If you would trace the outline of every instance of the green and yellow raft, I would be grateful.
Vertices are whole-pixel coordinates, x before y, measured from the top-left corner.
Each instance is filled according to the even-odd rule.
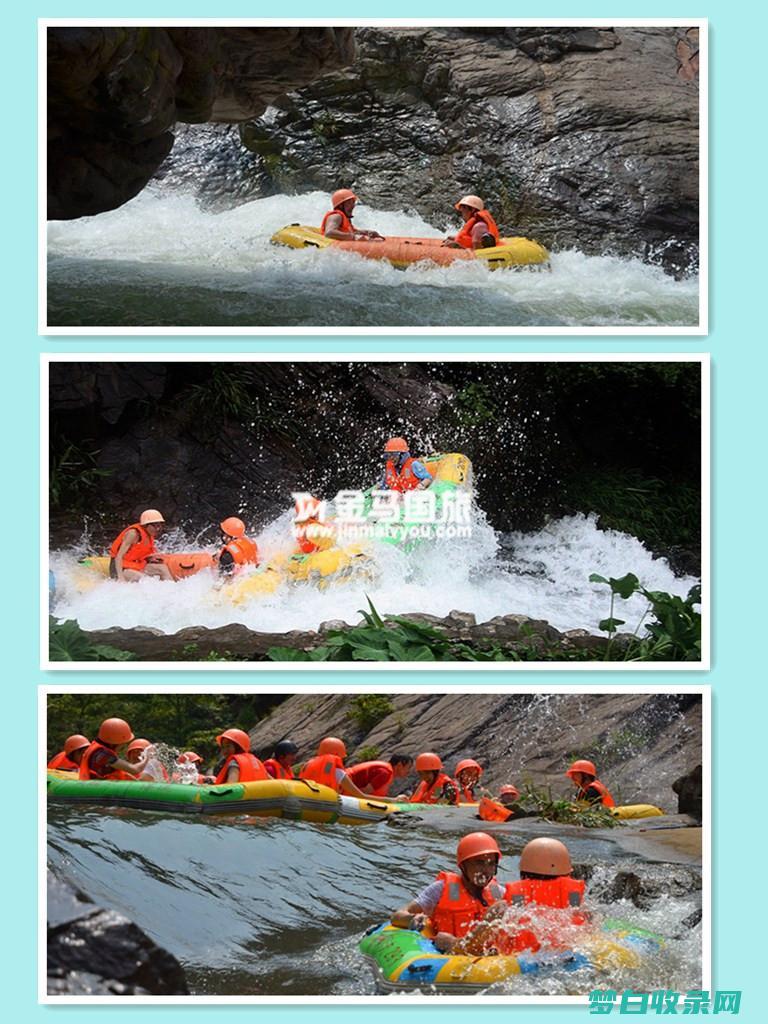
[[[363,825],[382,821],[393,811],[389,805],[371,798],[365,800],[344,796],[327,787],[305,780],[277,780],[217,785],[188,785],[177,783],[104,780],[80,781],[72,773],[49,771],[47,777],[47,797],[49,802],[124,807],[181,814],[246,815],[325,824]]]
[[[471,250],[442,246],[442,238],[426,238],[391,236],[379,241],[344,241],[327,238],[317,228],[298,224],[291,224],[276,232],[271,239],[271,243],[296,249],[337,250],[353,253],[363,258],[387,261],[396,268],[403,269],[420,262],[429,262],[442,266],[464,261],[481,262],[491,270],[506,268],[547,268],[550,257],[548,251],[536,241],[522,237],[503,238],[498,246],[485,249]]]
[[[524,975],[623,968],[634,969],[640,966],[644,957],[651,955],[664,945],[662,936],[615,919],[604,921],[600,932],[585,932],[581,949],[532,953],[524,952],[514,955],[474,956],[441,953],[433,943],[430,931],[418,932],[397,928],[389,924],[379,925],[369,930],[359,943],[360,950],[372,967],[379,991],[402,992],[420,990],[458,994],[474,994],[496,984],[511,982]]]

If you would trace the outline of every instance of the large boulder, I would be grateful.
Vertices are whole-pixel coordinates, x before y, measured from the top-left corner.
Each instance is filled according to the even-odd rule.
[[[235,123],[257,116],[284,91],[306,84],[323,72],[348,64],[355,54],[352,29],[327,27],[233,28],[93,27],[48,27],[48,218],[68,219],[95,214],[118,207],[141,191],[171,150],[175,123],[226,122]]]

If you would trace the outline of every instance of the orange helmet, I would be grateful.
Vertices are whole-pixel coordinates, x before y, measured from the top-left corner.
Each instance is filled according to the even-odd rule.
[[[237,538],[242,538],[245,534],[245,525],[243,521],[237,517],[231,516],[220,523],[220,527],[224,534]]]
[[[438,755],[432,752],[425,752],[418,755],[415,760],[414,767],[416,771],[423,771],[442,770],[442,762]]]
[[[358,198],[352,190],[348,189],[339,189],[334,192],[331,197],[332,206],[335,208],[348,200],[352,199],[356,200]]]
[[[334,737],[325,737],[319,744],[317,750],[317,755],[332,754],[344,759],[347,755],[345,744],[341,739]]]
[[[151,745],[150,741],[143,738],[135,739],[128,746],[126,753],[129,753],[134,750],[144,750]]]
[[[484,209],[484,203],[482,199],[475,195],[466,195],[459,202],[455,204],[455,209],[458,209],[462,206],[467,206],[480,211]]]
[[[589,774],[596,778],[597,772],[594,763],[588,760],[582,759],[574,761],[566,772],[566,776],[571,777],[577,772]]]
[[[471,758],[467,758],[458,762],[455,769],[455,776],[458,776],[464,769],[475,769],[479,774],[483,774],[483,769],[478,762]]]
[[[90,746],[90,741],[84,736],[80,734],[75,734],[66,738],[64,745],[64,752],[68,755],[80,749]]]
[[[529,842],[524,848],[520,856],[519,871],[552,876],[571,874],[572,866],[569,852],[566,846],[558,840],[551,838],[538,838]]]
[[[227,739],[234,743],[244,752],[250,751],[250,737],[245,731],[235,728],[231,728],[216,737],[217,744],[221,746],[223,741]]]
[[[501,787],[499,791],[499,796],[510,796],[516,799],[520,794],[518,789],[514,785],[508,784]]]
[[[405,439],[401,437],[393,437],[388,440],[385,445],[383,451],[386,453],[405,453],[409,452],[409,446]]]
[[[459,866],[466,860],[486,854],[495,854],[498,862],[501,858],[501,851],[495,839],[485,832],[474,832],[463,837],[458,843],[456,859]]]
[[[103,742],[114,745],[120,745],[128,743],[134,739],[134,735],[128,723],[122,719],[116,718],[109,718],[101,723],[97,735],[98,739]]]
[[[158,510],[154,509],[149,509],[142,512],[140,516],[139,523],[143,526],[151,524],[161,523],[165,522],[164,518]]]
[[[198,763],[203,761],[203,759],[200,755],[193,751],[185,751],[177,756],[177,763],[181,764],[188,763]]]

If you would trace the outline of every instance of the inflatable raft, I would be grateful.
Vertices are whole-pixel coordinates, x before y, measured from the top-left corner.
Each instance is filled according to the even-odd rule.
[[[486,249],[472,250],[442,246],[442,238],[425,238],[389,236],[382,241],[344,241],[327,238],[316,228],[298,224],[291,224],[272,235],[271,243],[297,249],[308,248],[321,250],[331,248],[353,253],[367,259],[385,260],[398,269],[404,269],[416,263],[428,261],[443,266],[460,261],[475,261],[483,263],[490,269],[530,267],[549,267],[549,252],[536,241],[521,237],[504,238],[498,246]]]
[[[216,785],[186,785],[178,783],[103,780],[83,781],[66,772],[49,771],[47,775],[47,797],[49,802],[120,807],[185,814],[232,814],[282,818],[287,820],[329,824],[362,825],[381,821],[391,813],[391,807],[374,799],[363,800],[338,794],[330,788],[305,780],[278,780]]]
[[[621,805],[610,809],[612,814],[619,819],[626,820],[639,819],[664,815],[664,811],[656,806],[648,804],[633,804],[631,805]],[[428,804],[392,801],[391,806],[400,812],[419,811],[443,810],[450,805],[442,804]],[[461,803],[453,807],[466,808],[470,814],[474,816],[479,805],[478,803]],[[488,825],[495,824],[489,821]]]
[[[238,605],[274,592],[285,583],[308,583],[324,587],[354,580],[375,578],[378,571],[371,543],[340,544],[311,554],[294,554],[286,552],[257,567],[250,567],[228,579],[215,578],[220,585],[213,595],[214,601]],[[472,485],[472,463],[462,453],[437,453],[420,458],[434,478],[429,490],[435,495],[436,512],[439,519],[449,495],[459,490],[470,490]],[[182,553],[157,553],[178,581],[204,571],[215,572],[215,562],[212,552],[199,551]],[[384,543],[410,547],[421,542],[420,523],[407,519],[404,503],[395,516],[388,520],[386,534],[378,538]],[[73,585],[79,593],[87,592],[109,575],[109,555],[92,555],[81,559],[74,574]],[[375,487],[364,490],[364,514],[368,515],[373,509]],[[332,510],[328,522],[333,523]]]
[[[585,934],[584,949],[531,953],[525,952],[512,956],[488,956],[482,957],[441,953],[434,944],[428,931],[414,932],[384,924],[370,929],[359,943],[359,950],[372,966],[379,991],[399,992],[423,989],[440,992],[459,994],[477,993],[495,984],[507,982],[522,975],[550,973],[557,971],[601,970],[610,967],[637,968],[645,958],[663,946],[663,937],[617,920],[607,920],[599,933]]]

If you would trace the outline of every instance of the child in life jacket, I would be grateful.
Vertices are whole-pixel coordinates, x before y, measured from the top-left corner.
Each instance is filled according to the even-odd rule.
[[[90,745],[90,740],[80,734],[74,734],[66,738],[63,750],[56,754],[48,763],[47,768],[63,771],[77,772],[82,758],[86,750]]]
[[[479,801],[480,795],[475,792],[479,785],[480,778],[484,770],[478,762],[470,758],[464,758],[457,763],[454,774],[454,778],[458,787],[461,801],[467,803],[474,803]]]
[[[459,789],[457,783],[444,772],[442,762],[438,755],[432,752],[423,752],[416,757],[414,767],[420,779],[420,783],[409,799],[411,803],[425,803],[434,804],[441,803],[455,805],[459,803]]]
[[[581,759],[573,762],[565,774],[573,782],[577,789],[576,800],[592,803],[599,803],[608,808],[616,807],[615,801],[605,785],[597,777],[597,772],[594,763],[588,760]]]
[[[496,801],[486,796],[482,796],[479,803],[477,817],[485,821],[491,821],[504,822],[520,818],[537,816],[538,812],[525,810],[518,803],[520,795],[519,791],[514,785],[506,784],[501,787]]]
[[[83,752],[79,765],[78,776],[79,780],[105,780],[128,781],[136,779],[141,775],[146,763],[146,751],[133,762],[122,756],[127,746],[135,737],[129,724],[124,720],[117,718],[108,718],[100,724],[96,737]]]
[[[132,741],[126,749],[126,759],[132,764],[137,765],[143,757],[144,761],[141,773],[138,777],[138,781],[147,782],[159,782],[170,781],[169,774],[156,754],[153,746],[148,739],[139,738]]]
[[[463,837],[458,843],[456,857],[458,872],[443,871],[408,904],[394,912],[391,918],[392,925],[399,928],[421,931],[428,927],[434,932],[433,943],[442,952],[459,951],[459,944],[485,916],[490,907],[503,900],[505,889],[496,879],[501,852],[495,839],[486,833],[476,832]]]
[[[573,941],[567,934],[573,926],[581,926],[587,922],[589,916],[581,909],[584,896],[585,884],[583,880],[573,878],[569,851],[563,843],[553,838],[541,837],[530,841],[523,849],[520,859],[520,880],[507,884],[504,894],[504,902],[516,912],[498,907],[489,914],[487,927],[482,934],[476,933],[475,940],[483,946],[482,952],[494,952],[505,955],[512,955],[526,950],[536,952],[544,946],[551,949],[566,948]]]

